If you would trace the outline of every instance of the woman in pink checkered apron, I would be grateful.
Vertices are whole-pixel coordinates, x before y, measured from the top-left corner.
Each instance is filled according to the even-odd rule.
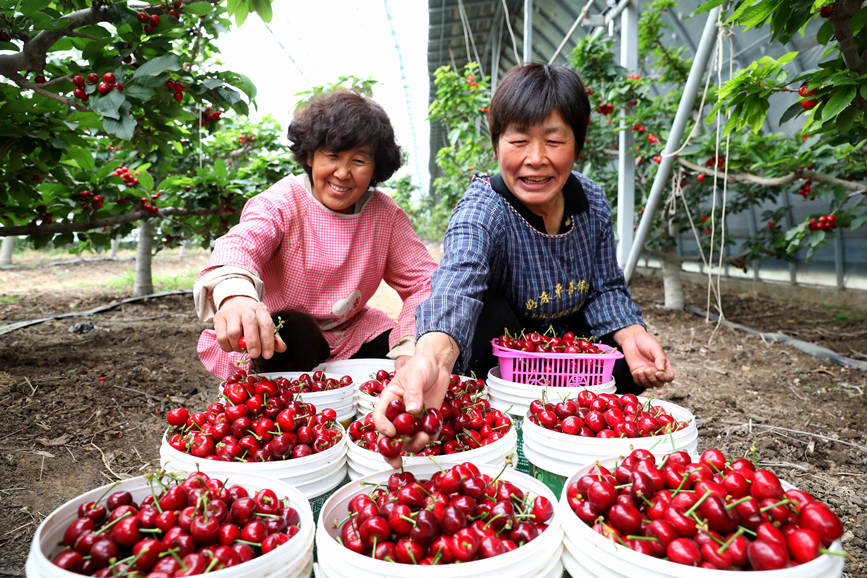
[[[304,174],[287,176],[246,202],[239,223],[217,240],[207,266],[194,285],[195,306],[200,319],[214,325],[201,334],[197,348],[201,360],[210,373],[223,380],[236,372],[245,349],[256,371],[308,371],[321,362],[355,357],[392,358],[399,368],[412,354],[415,336],[414,310],[430,294],[430,275],[437,266],[401,208],[376,186],[391,177],[401,164],[400,153],[389,118],[376,102],[353,91],[342,89],[315,97],[296,113],[287,131],[293,156],[304,169]],[[397,320],[366,304],[384,280],[404,301]],[[284,324],[275,336],[275,320],[279,317]]]

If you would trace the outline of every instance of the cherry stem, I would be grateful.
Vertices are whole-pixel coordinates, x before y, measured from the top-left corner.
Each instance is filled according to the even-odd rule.
[[[505,514],[499,513],[501,514],[497,514],[490,519],[485,525],[484,528],[487,529],[493,521],[499,518],[501,518],[505,516]]]
[[[111,484],[94,502],[94,506],[98,505],[114,488],[121,483],[121,479]]]
[[[735,507],[740,504],[753,499],[752,496],[746,496],[725,505],[724,508],[727,511]]]
[[[254,542],[241,539],[236,539],[235,542],[237,543],[241,543],[256,547],[261,547],[261,543]]]
[[[93,533],[100,534],[104,532],[122,520],[134,514],[131,512],[127,512],[120,516],[113,521],[107,524],[98,530]]]
[[[717,551],[718,554],[723,554],[734,541],[744,532],[745,528],[741,526],[737,531],[730,536],[728,540],[725,541]]]
[[[833,551],[823,548],[818,548],[818,553],[825,554],[846,557],[852,559],[854,558],[846,551]]]
[[[636,540],[649,541],[658,542],[659,540],[657,537],[653,536],[631,535],[627,535],[626,538],[628,540]]]
[[[765,512],[776,507],[787,504],[792,503],[792,500],[786,499],[780,501],[770,505],[760,508],[760,512],[764,513]]]
[[[688,516],[695,512],[702,503],[711,496],[711,492],[705,492],[705,494],[700,497],[695,504],[687,510],[683,515]]]

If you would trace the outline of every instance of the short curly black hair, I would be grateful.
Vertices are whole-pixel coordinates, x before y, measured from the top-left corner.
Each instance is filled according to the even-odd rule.
[[[401,150],[395,139],[393,128],[384,109],[370,98],[349,89],[338,89],[333,91],[313,96],[295,115],[288,128],[288,137],[294,157],[312,180],[312,168],[309,163],[315,151],[322,149],[340,152],[364,145],[370,145],[374,152],[374,172],[370,186],[388,180],[401,165]]]

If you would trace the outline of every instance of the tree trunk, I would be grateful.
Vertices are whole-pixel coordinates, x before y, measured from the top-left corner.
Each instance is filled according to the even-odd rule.
[[[669,309],[681,310],[684,306],[684,300],[681,275],[681,259],[677,256],[675,247],[670,247],[662,254],[662,270],[664,285],[664,308]]]
[[[151,253],[154,228],[153,221],[146,219],[141,222],[139,229],[139,235],[136,258],[135,277],[134,281],[133,296],[138,297],[148,295],[153,293],[153,286],[151,268],[152,253]]]
[[[111,243],[111,247],[109,255],[109,259],[115,259],[117,254],[117,249],[118,251],[120,241],[119,237],[113,237]]]
[[[188,241],[184,240],[180,242],[178,257],[181,258],[181,259],[185,257],[185,253],[187,242]]]
[[[13,255],[15,236],[5,236],[0,247],[0,265],[12,265],[12,257]]]

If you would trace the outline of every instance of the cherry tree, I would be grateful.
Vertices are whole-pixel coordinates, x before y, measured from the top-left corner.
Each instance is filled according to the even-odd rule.
[[[31,0],[0,7],[0,125],[5,141],[0,153],[0,237],[28,235],[36,244],[70,245],[99,250],[138,227],[144,250],[140,251],[135,293],[152,291],[149,272],[151,238],[160,233],[156,243],[193,238],[205,243],[231,223],[246,198],[268,178],[268,165],[258,162],[259,173],[236,169],[276,140],[276,126],[243,127],[241,122],[227,123],[226,116],[246,116],[256,88],[246,76],[220,69],[215,39],[231,25],[228,10],[217,2],[186,0],[156,3],[127,1]],[[234,0],[229,3],[237,23],[253,11],[270,20],[270,0]],[[284,168],[287,162],[272,151],[263,155]],[[233,125],[227,137],[217,137],[226,123]]]

